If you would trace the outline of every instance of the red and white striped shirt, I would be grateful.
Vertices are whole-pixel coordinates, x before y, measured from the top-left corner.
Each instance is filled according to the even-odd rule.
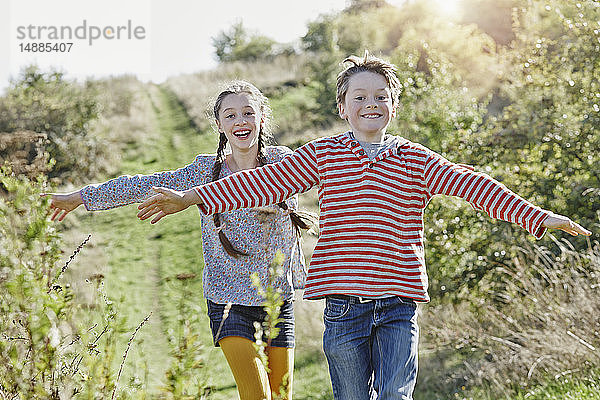
[[[423,241],[423,211],[432,197],[438,194],[461,197],[478,209],[487,212],[491,217],[518,224],[537,238],[541,238],[546,230],[542,224],[548,213],[521,198],[487,175],[472,171],[449,161],[421,145],[396,136],[397,144],[370,160],[358,142],[348,132],[337,136],[318,139],[299,148],[291,155],[276,163],[238,173],[195,189],[202,201],[201,212],[209,214],[242,208],[264,206],[280,202],[295,194],[304,192],[317,185],[319,194],[320,218],[320,235],[311,260],[304,295],[305,299],[314,299],[329,295],[339,294],[376,298],[398,295],[425,302],[429,300]]]

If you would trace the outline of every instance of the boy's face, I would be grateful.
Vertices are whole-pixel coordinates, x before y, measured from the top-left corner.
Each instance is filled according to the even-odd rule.
[[[379,141],[385,132],[391,120],[395,115],[395,110],[392,105],[392,99],[390,89],[384,77],[379,74],[367,71],[363,71],[355,74],[350,77],[348,83],[348,90],[345,97],[344,104],[339,104],[339,114],[341,118],[347,120],[356,138],[360,140],[369,141]]]

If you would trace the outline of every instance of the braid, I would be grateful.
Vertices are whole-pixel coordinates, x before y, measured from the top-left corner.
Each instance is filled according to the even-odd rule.
[[[304,215],[300,215],[297,211],[290,211],[289,215],[293,227],[298,237],[301,233],[301,229],[306,230],[310,229],[312,225],[316,225],[315,217],[308,214]],[[277,204],[279,207],[285,211],[289,209],[287,203],[282,202]]]
[[[301,216],[295,211],[290,211],[289,215],[293,228],[299,237],[301,233],[300,229],[308,230],[311,226],[315,224],[314,217],[307,215]],[[263,136],[259,134],[258,145],[258,152],[257,156],[258,166],[261,166],[267,164],[266,149]],[[286,202],[284,201],[277,204],[282,210],[287,211],[289,208]]]
[[[219,142],[215,161],[212,172],[212,181],[218,180],[220,175],[223,163],[225,159],[224,149],[227,143],[227,139],[225,133],[220,133]],[[235,249],[223,231],[219,229],[218,235],[219,239],[227,254],[235,258],[242,256],[247,256],[247,254]],[[213,216],[214,223],[217,228],[221,227],[221,222],[220,213],[215,213]]]
[[[263,135],[263,131],[262,126],[261,128],[258,135],[258,140],[257,161],[258,166],[262,166],[266,164],[267,164],[265,137],[265,135]]]
[[[219,179],[220,174],[225,157],[224,152],[227,143],[227,139],[225,133],[220,133],[219,141],[216,155],[215,164],[213,165],[212,176],[212,180],[213,182]]]

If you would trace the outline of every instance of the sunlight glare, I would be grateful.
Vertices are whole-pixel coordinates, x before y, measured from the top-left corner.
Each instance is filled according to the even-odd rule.
[[[436,8],[438,12],[442,15],[449,17],[456,17],[459,12],[459,6],[460,0],[433,0],[433,4]]]
[[[425,0],[421,2],[425,4],[431,9],[431,11],[440,15],[447,18],[455,19],[459,16],[461,9],[461,0]],[[387,2],[393,6],[400,8],[410,2],[407,0],[387,0]]]

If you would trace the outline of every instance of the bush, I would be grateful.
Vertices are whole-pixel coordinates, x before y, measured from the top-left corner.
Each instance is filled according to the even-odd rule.
[[[600,176],[598,170],[600,139],[596,129],[600,125],[598,73],[600,69],[599,45],[588,39],[593,36],[597,7],[593,2],[567,3],[557,0],[548,2],[535,1],[515,14],[517,40],[512,44],[513,50],[503,49],[505,60],[510,67],[502,76],[492,103],[501,106],[499,110],[489,111],[477,125],[466,130],[455,130],[441,145],[451,159],[476,165],[526,199],[543,208],[568,216],[594,232],[594,238],[598,237],[598,211],[600,207]],[[425,225],[430,232],[428,259],[432,281],[433,297],[445,286],[447,292],[466,296],[486,273],[498,267],[510,267],[520,245],[533,242],[533,238],[519,227],[490,220],[466,206],[453,208],[451,199],[432,202],[427,211]],[[578,248],[584,245],[584,239],[578,238],[573,240]],[[550,243],[549,248],[558,254],[561,249]]]
[[[46,135],[48,139],[46,150],[55,163],[48,177],[62,177],[67,180],[94,176],[98,171],[95,163],[89,160],[101,159],[104,150],[98,140],[89,134],[91,125],[97,118],[100,110],[93,90],[65,80],[62,73],[56,72],[43,73],[33,66],[24,69],[18,80],[12,82],[5,96],[0,99],[0,131],[9,134],[24,130]],[[69,177],[65,178],[67,172]]]
[[[600,174],[598,170],[600,139],[597,130],[600,125],[600,93],[599,78],[600,64],[597,21],[598,7],[596,2],[573,3],[554,0],[550,1],[536,1],[516,15],[518,42],[514,44],[515,51],[509,54],[511,68],[503,79],[500,94],[508,104],[497,117],[489,119],[479,135],[483,152],[482,161],[491,165],[498,175],[510,186],[518,188],[519,193],[545,208],[568,215],[589,228],[597,227],[597,211],[600,207]]]
[[[66,283],[63,274],[90,237],[80,245],[66,263],[59,265],[61,241],[53,223],[47,218],[48,200],[39,197],[45,186],[44,178],[33,182],[22,176],[17,178],[5,167],[0,172],[0,184],[7,194],[0,198],[0,304],[0,394],[2,398],[19,399],[34,399],[107,398],[116,391],[117,378],[111,365],[115,355],[116,335],[123,333],[125,320],[119,318],[115,304],[104,293],[100,277],[89,278],[88,284],[95,285],[97,296],[93,304],[88,304],[88,310],[94,310],[86,313],[74,299],[75,295],[70,283]]]
[[[265,36],[251,33],[246,30],[241,22],[235,24],[227,31],[222,31],[216,37],[212,39],[215,50],[215,54],[220,62],[247,61],[253,61],[265,59],[271,59],[279,53],[284,53],[288,51],[281,47],[278,52],[277,42]]]
[[[13,172],[18,175],[24,175],[32,180],[37,176],[42,173],[48,172],[51,168],[48,162],[49,154],[44,150],[48,142],[46,135],[29,131],[18,131],[11,133],[0,133],[0,166],[8,163],[11,167]]]

